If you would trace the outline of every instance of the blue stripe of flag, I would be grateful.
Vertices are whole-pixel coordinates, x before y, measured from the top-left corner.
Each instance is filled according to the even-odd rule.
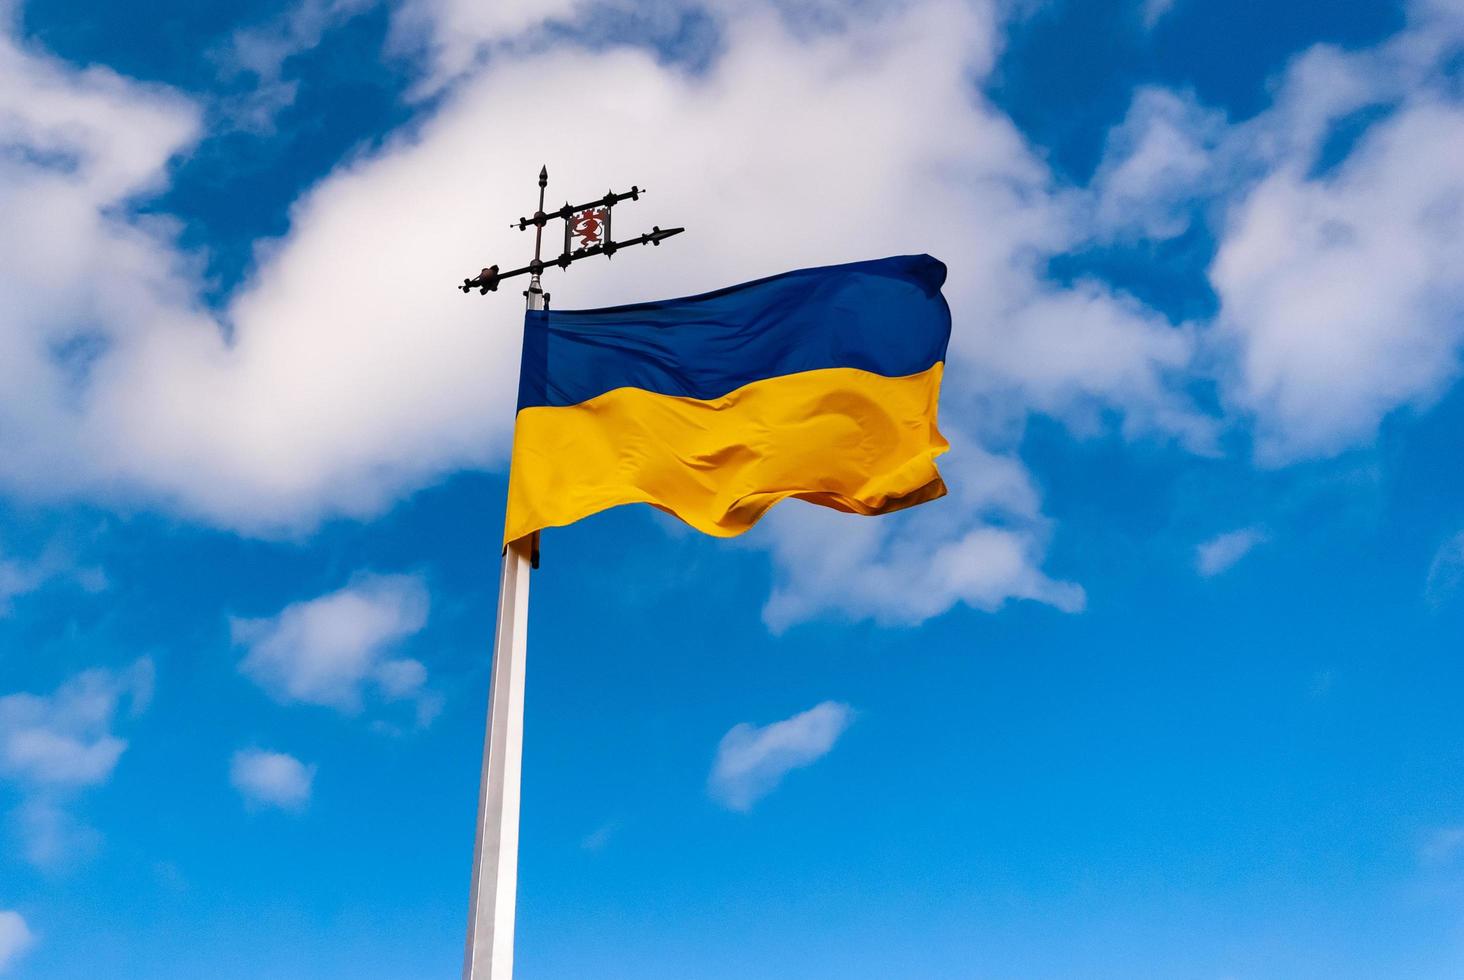
[[[799,372],[838,367],[856,368],[893,378],[922,372],[945,358],[951,323],[949,309],[939,290],[946,278],[946,266],[929,255],[915,255],[794,271],[696,296],[594,310],[527,313],[518,407],[575,405],[616,388],[632,387],[668,395],[711,400],[756,381]]]

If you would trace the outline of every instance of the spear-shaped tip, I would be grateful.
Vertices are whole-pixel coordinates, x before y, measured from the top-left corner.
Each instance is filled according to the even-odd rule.
[[[539,175],[539,185],[541,188],[546,186],[548,178],[547,169],[547,165],[543,165]]]

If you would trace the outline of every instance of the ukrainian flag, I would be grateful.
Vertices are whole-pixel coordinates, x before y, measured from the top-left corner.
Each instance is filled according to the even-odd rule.
[[[508,500],[505,543],[549,526],[562,526],[616,505],[651,503],[711,536],[733,536],[748,530],[772,505],[789,496],[860,515],[884,514],[937,498],[947,492],[933,460],[949,447],[936,428],[937,400],[950,330],[950,312],[941,292],[946,266],[926,254],[796,271],[688,298],[586,311],[531,311],[527,314]]]

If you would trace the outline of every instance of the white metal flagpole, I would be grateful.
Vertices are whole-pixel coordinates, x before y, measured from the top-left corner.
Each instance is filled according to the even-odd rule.
[[[529,577],[537,559],[537,533],[509,544],[503,552],[488,717],[482,763],[469,914],[463,973],[464,980],[512,980],[519,831]],[[497,264],[484,268],[478,277],[464,280],[460,288],[463,293],[496,291],[501,281],[528,273],[531,277],[526,295],[528,311],[546,309],[540,274],[546,266],[565,268],[577,261],[601,255],[609,257],[621,248],[649,244],[655,246],[685,229],[654,227],[649,233],[619,241],[609,240],[609,209],[619,202],[638,199],[644,191],[634,184],[628,192],[607,192],[606,197],[581,205],[566,205],[551,215],[543,211],[548,173],[545,166],[539,173],[539,206],[532,219],[521,217],[516,224],[520,230],[535,227],[534,257],[531,264],[501,273]],[[547,263],[542,260],[543,229],[548,220],[566,221],[565,251]],[[571,251],[571,231],[582,238],[582,246]]]
[[[489,711],[482,764],[468,927],[463,972],[463,980],[511,980],[513,967],[525,689],[528,602],[533,544],[531,537],[509,543],[502,556],[496,638],[494,643]],[[526,308],[537,311],[545,307],[538,275],[531,279]]]

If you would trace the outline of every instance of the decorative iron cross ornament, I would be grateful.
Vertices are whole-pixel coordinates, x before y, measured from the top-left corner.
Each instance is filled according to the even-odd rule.
[[[544,212],[544,197],[548,179],[547,166],[539,174],[539,207],[532,217],[522,217],[509,226],[524,230],[532,226],[536,231],[534,258],[528,265],[502,273],[496,264],[483,268],[477,277],[463,280],[460,290],[467,294],[476,288],[482,294],[494,291],[503,280],[527,273],[531,275],[531,289],[537,289],[537,280],[544,268],[555,266],[564,269],[576,261],[598,255],[612,257],[620,248],[646,244],[659,246],[660,242],[685,230],[680,227],[663,230],[654,225],[651,232],[618,242],[611,238],[612,206],[625,200],[638,201],[645,190],[633,185],[628,192],[608,191],[602,199],[574,205],[567,203],[555,212]],[[560,255],[547,261],[541,259],[543,230],[548,221],[564,220],[564,246]],[[578,246],[574,247],[574,239],[578,239]]]

